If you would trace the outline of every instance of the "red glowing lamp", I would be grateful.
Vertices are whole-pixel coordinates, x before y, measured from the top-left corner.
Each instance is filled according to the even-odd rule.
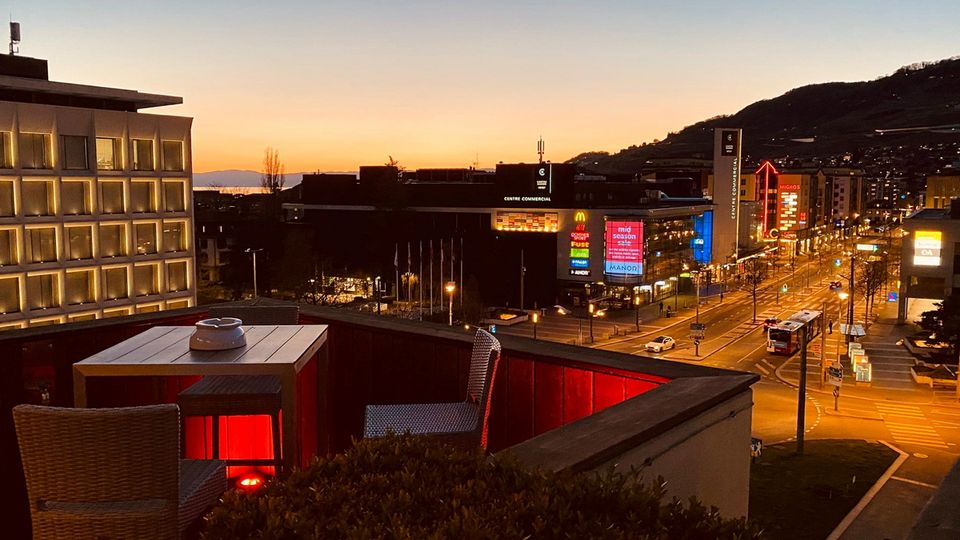
[[[265,481],[265,477],[259,474],[251,472],[239,477],[236,484],[239,490],[247,492],[253,492],[263,487]]]

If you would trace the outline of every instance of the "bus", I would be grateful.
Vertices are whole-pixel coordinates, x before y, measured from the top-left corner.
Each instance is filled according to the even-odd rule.
[[[776,354],[791,355],[800,350],[801,344],[801,328],[807,327],[807,339],[808,343],[822,331],[821,311],[803,310],[792,315],[788,319],[768,328],[767,351]]]

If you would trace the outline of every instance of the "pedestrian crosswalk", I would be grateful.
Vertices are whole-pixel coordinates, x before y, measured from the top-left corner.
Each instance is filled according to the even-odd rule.
[[[877,402],[876,407],[883,418],[884,422],[894,441],[901,444],[916,445],[936,448],[947,449],[948,445],[934,428],[921,409],[912,405]]]

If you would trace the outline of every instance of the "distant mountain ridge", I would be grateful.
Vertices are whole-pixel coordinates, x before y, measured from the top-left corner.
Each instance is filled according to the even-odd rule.
[[[655,158],[712,158],[713,130],[719,127],[743,128],[743,154],[749,159],[822,156],[854,151],[866,147],[897,144],[912,145],[956,141],[960,131],[960,56],[936,62],[915,64],[901,68],[891,75],[864,82],[838,82],[807,85],[787,92],[779,97],[755,102],[735,114],[707,119],[670,134],[662,141],[628,148],[613,154],[605,152],[586,152],[569,160],[588,170],[605,173],[634,173],[640,171],[647,160]],[[882,134],[876,130],[895,130]]]

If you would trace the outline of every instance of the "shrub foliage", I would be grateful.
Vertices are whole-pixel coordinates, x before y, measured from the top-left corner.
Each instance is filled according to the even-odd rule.
[[[722,519],[715,508],[707,508],[695,500],[663,502],[663,485],[643,486],[636,471],[622,474],[611,470],[601,475],[545,472],[527,467],[508,457],[493,458],[452,448],[426,438],[391,436],[377,440],[363,440],[345,454],[324,458],[282,480],[271,482],[257,493],[229,492],[207,517],[203,537],[208,540],[247,538],[282,539],[326,538],[358,539],[375,538],[408,539],[634,538],[668,539],[760,538],[760,532],[744,520]]]

